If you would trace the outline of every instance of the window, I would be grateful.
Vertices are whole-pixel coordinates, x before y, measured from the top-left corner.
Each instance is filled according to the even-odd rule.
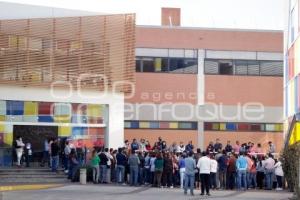
[[[297,38],[298,34],[298,1],[291,1],[290,16],[290,29],[289,33],[290,31],[289,40],[290,38],[289,43],[293,43],[296,38]]]
[[[248,65],[247,61],[243,60],[236,60],[235,63],[235,74],[238,75],[247,75],[248,73]]]
[[[254,60],[252,61],[248,61],[248,75],[260,75],[260,70],[259,61],[254,61]]]
[[[282,62],[268,61],[261,61],[260,65],[261,67],[261,75],[280,76],[283,76],[283,64]]]
[[[151,57],[136,57],[136,72],[161,72],[182,73],[197,73],[198,63],[197,64],[197,59],[179,58],[171,58]]]
[[[205,74],[218,74],[219,70],[218,65],[218,61],[212,60],[205,60],[205,68],[204,70]]]
[[[136,58],[136,72],[140,72],[142,71],[141,67],[142,69],[142,61],[140,59]]]
[[[232,61],[222,60],[220,60],[219,63],[219,74],[224,75],[233,75],[233,66]]]

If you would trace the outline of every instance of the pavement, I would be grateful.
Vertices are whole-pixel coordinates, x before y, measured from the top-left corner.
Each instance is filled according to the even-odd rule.
[[[144,187],[131,187],[125,186],[103,185],[92,185],[66,185],[64,186],[45,189],[17,191],[8,191],[0,192],[0,200],[30,200],[34,199],[53,200],[53,199],[60,200],[113,200],[154,200],[152,199],[158,200],[162,199],[173,200],[181,199],[194,200],[206,199],[229,200],[287,200],[293,196],[292,193],[285,191],[275,191],[253,190],[243,192],[235,191],[212,191],[210,196],[200,196],[200,191],[195,189],[195,196],[185,195],[183,194],[183,190],[179,189],[158,188]]]

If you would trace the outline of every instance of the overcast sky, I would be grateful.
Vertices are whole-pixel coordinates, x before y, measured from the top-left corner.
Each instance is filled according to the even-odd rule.
[[[196,27],[229,28],[260,29],[282,30],[284,25],[284,0],[6,0],[3,2],[14,2],[28,4],[39,5],[64,8],[106,13],[124,13],[128,12],[137,14],[137,25],[160,25],[160,16],[161,7],[180,7],[182,16],[181,19],[182,21],[181,26]]]

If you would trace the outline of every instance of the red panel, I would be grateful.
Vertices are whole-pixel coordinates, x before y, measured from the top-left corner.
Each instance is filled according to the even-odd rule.
[[[103,119],[100,117],[88,117],[88,123],[93,124],[99,124],[103,123]]]
[[[92,136],[100,135],[104,135],[104,128],[101,128],[97,127],[95,128],[89,128],[89,135],[94,135]]]
[[[205,126],[204,129],[207,130],[212,130],[212,123],[208,122],[207,122],[203,125]]]
[[[244,131],[248,131],[249,129],[249,124],[245,123],[239,123],[238,126],[238,130],[241,131],[239,130]]]
[[[160,128],[169,128],[169,123],[167,122],[160,122]]]
[[[289,49],[288,56],[288,74],[289,72],[288,76],[289,80],[294,77],[294,46],[293,46]]]
[[[74,116],[75,115],[87,115],[87,106],[86,104],[82,104],[74,103],[76,104],[72,104],[72,108]]]
[[[51,105],[54,103],[48,102],[39,102],[38,105],[38,111],[39,115],[51,115]]]

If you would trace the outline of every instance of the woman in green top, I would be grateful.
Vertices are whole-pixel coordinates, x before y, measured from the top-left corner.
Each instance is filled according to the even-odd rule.
[[[163,154],[159,153],[156,155],[156,159],[154,163],[155,167],[154,183],[153,181],[154,185],[158,184],[157,185],[157,187],[161,187],[161,180],[163,171],[164,161],[162,157],[162,155]]]
[[[92,152],[91,165],[93,169],[93,180],[94,184],[97,184],[99,179],[99,167],[100,159],[98,155],[96,150],[95,150]]]

